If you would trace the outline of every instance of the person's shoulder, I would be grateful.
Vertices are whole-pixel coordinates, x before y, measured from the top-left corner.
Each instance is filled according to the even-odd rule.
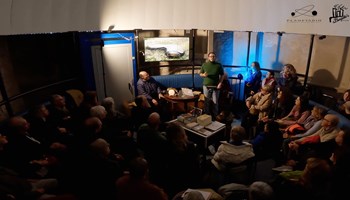
[[[137,82],[137,84],[143,84],[143,82],[141,78],[139,78]]]

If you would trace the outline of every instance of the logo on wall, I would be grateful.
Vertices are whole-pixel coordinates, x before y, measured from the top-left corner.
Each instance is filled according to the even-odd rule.
[[[321,19],[317,18],[316,18],[318,14],[317,10],[313,9],[315,8],[315,5],[308,5],[301,8],[298,8],[293,11],[290,13],[291,17],[290,19],[287,19],[287,22],[290,23],[318,23],[322,21]]]
[[[332,23],[336,23],[340,21],[342,22],[343,21],[350,21],[347,19],[345,19],[349,17],[349,14],[346,14],[344,13],[348,8],[341,4],[337,4],[333,6],[332,11],[332,15],[333,16],[329,17],[329,22]]]

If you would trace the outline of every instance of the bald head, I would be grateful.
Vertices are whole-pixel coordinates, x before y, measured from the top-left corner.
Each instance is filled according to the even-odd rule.
[[[150,127],[155,128],[159,126],[161,122],[160,117],[160,115],[156,112],[154,112],[150,114],[148,118],[148,123]]]
[[[86,128],[89,130],[93,130],[94,132],[98,132],[100,131],[102,127],[102,123],[100,119],[97,117],[89,117],[91,118],[87,118],[84,123]]]
[[[323,120],[324,124],[323,124],[324,126],[333,127],[337,126],[339,123],[339,119],[337,115],[333,114],[329,114],[325,115]]]
[[[148,73],[145,71],[140,71],[139,74],[140,79],[144,80],[145,81],[149,80],[149,76],[150,77]]]
[[[28,131],[29,127],[29,122],[28,124],[27,120],[20,116],[15,116],[10,118],[8,126],[9,126],[10,132],[14,133],[15,134],[24,134]]]

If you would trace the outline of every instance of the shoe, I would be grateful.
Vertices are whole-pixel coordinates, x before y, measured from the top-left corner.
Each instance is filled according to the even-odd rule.
[[[281,172],[284,172],[293,171],[293,167],[286,165],[281,165],[283,166],[272,168],[273,171]]]

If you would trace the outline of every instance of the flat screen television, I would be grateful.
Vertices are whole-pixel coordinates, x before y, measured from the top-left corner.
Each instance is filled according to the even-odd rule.
[[[151,62],[174,61],[187,61],[190,59],[190,55],[189,51],[190,49],[190,38],[188,37],[153,37],[151,38],[144,38],[145,56],[145,62]]]

